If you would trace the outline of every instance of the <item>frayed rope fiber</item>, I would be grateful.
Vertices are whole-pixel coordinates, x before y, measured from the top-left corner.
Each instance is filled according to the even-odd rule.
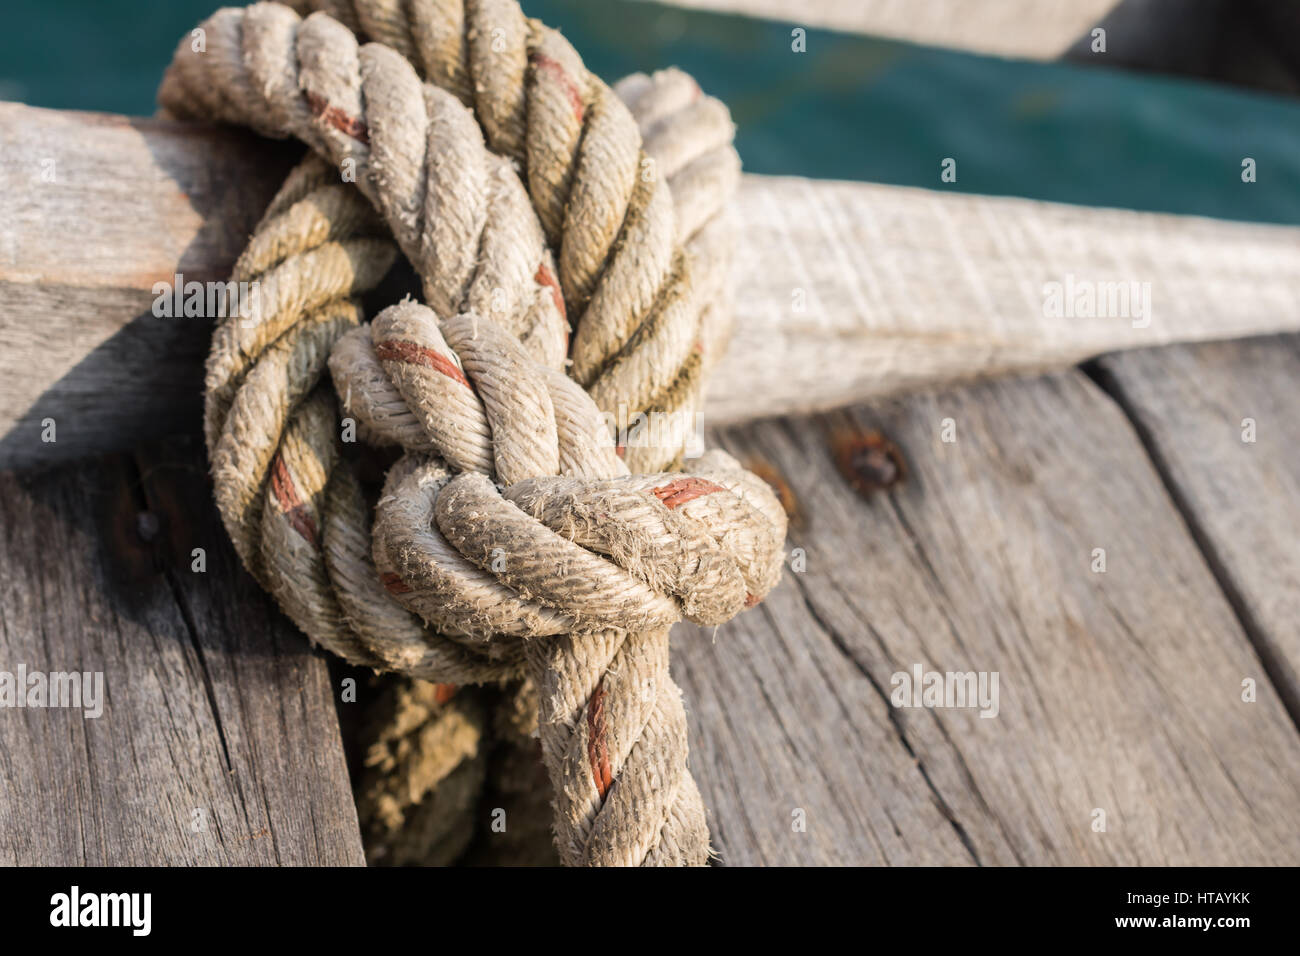
[[[372,781],[364,801],[392,829],[417,805],[469,808],[485,774],[477,745],[487,723],[477,701],[454,702],[458,684],[510,684],[504,699],[535,701],[542,754],[553,792],[555,847],[567,865],[702,865],[710,855],[703,803],[689,771],[682,695],[668,673],[668,630],[679,619],[716,626],[762,598],[780,577],[786,518],[770,488],[721,451],[708,452],[680,471],[688,427],[653,443],[615,444],[610,417],[694,412],[704,375],[730,334],[727,270],[735,231],[723,209],[739,175],[728,112],[678,70],[627,78],[615,92],[591,75],[561,35],[523,16],[515,0],[317,0],[220,10],[179,46],[158,98],[172,116],[233,122],[306,142],[314,152],[281,187],[235,269],[234,279],[259,284],[256,316],[228,316],[217,325],[207,367],[205,429],[219,511],[244,564],[308,636],[353,663],[433,682],[400,698],[419,742],[387,733],[372,766],[401,775],[400,787]],[[400,449],[373,514],[342,442],[350,428],[368,445]],[[375,288],[401,253],[420,277],[425,304],[402,301],[366,323],[359,297]],[[464,842],[427,812],[419,824],[446,852]]]

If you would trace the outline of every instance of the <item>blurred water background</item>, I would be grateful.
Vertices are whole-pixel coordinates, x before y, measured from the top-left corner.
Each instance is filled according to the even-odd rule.
[[[860,180],[1300,225],[1300,101],[1206,83],[1073,65],[1017,62],[808,28],[805,54],[790,50],[799,3],[792,0],[789,23],[683,10],[635,0],[521,0],[525,12],[563,30],[593,70],[611,82],[626,73],[676,65],[693,73],[704,89],[728,102],[738,126],[737,144],[748,172]],[[0,37],[0,98],[49,107],[149,115],[159,78],[178,40],[218,6],[215,0],[5,0],[7,29]],[[940,163],[946,156],[957,159],[957,183],[940,184]],[[1241,182],[1242,158],[1257,160],[1257,183]]]

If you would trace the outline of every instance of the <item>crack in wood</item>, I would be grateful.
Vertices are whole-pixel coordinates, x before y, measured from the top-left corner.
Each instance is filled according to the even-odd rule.
[[[889,696],[869,669],[855,657],[847,643],[834,626],[824,618],[799,579],[799,575],[794,575],[796,586],[804,606],[812,620],[827,636],[831,643],[840,653],[866,680],[880,698],[885,708],[886,715],[899,741],[916,767],[939,811],[950,824],[972,860],[978,866],[984,865],[971,838],[933,781],[924,764],[907,738],[906,732]]]

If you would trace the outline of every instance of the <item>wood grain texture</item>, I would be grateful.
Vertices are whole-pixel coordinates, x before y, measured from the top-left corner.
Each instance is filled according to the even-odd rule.
[[[735,343],[713,373],[705,414],[713,424],[822,409],[929,384],[1064,366],[1118,348],[1300,330],[1300,229],[864,184],[746,176],[736,204],[742,232],[735,277],[737,328]],[[205,320],[156,318],[149,313],[152,283],[182,274],[200,280],[224,278],[269,195],[284,174],[284,154],[233,131],[64,113],[0,103],[0,468],[65,459],[97,450],[123,448],[196,419],[209,328]],[[1135,328],[1131,317],[1048,317],[1044,311],[1044,285],[1071,277],[1086,282],[1151,283],[1151,324]],[[58,424],[58,443],[40,442],[41,423],[49,417]],[[41,157],[55,159],[56,183],[40,183]]]
[[[1288,337],[1136,352],[1099,361],[1103,381],[1137,425],[1152,456],[1292,712],[1300,721],[1300,413],[1300,338]]]
[[[0,709],[0,864],[73,865],[362,864],[361,843],[326,665],[239,567],[214,513],[198,450],[161,449],[132,460],[118,456],[72,468],[26,474],[0,473],[0,671],[103,671],[105,705],[98,719],[67,709]],[[192,572],[192,548],[206,549],[206,572]]]
[[[723,433],[721,443],[743,459],[764,461],[784,475],[806,519],[788,543],[807,552],[806,572],[791,572],[763,604],[713,633],[685,628],[675,639],[675,674],[685,690],[692,729],[692,762],[725,863],[978,862],[985,864],[1295,864],[1300,861],[1300,736],[1121,409],[1079,372],[1068,372],[1029,382],[1007,382],[920,396],[822,417],[763,423]],[[916,664],[935,671],[998,671],[1001,709],[994,719],[968,709],[897,709],[890,706],[891,676]],[[903,447],[911,475],[900,488],[864,501],[839,477],[827,446],[831,434],[877,428]],[[1248,704],[1240,697],[1245,677],[1258,681],[1258,700]],[[792,832],[793,809],[807,811],[807,833]],[[1106,549],[1106,572],[1092,572],[1093,549]],[[1095,809],[1106,811],[1106,833],[1092,831]],[[942,442],[943,419],[953,420],[956,442]]]
[[[947,382],[1065,367],[1104,352],[1166,343],[1263,334],[1300,323],[1300,229],[868,184],[747,176],[736,201],[743,239],[736,269],[737,329],[730,348],[711,378],[706,409],[711,425],[837,407],[862,399]],[[1103,283],[1149,283],[1149,308],[1143,317],[1044,315],[1046,284],[1099,289]]]

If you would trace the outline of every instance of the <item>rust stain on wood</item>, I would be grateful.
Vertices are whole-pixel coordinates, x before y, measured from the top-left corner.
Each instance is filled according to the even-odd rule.
[[[904,457],[898,445],[880,432],[875,430],[842,429],[832,435],[831,444],[836,464],[843,478],[863,497],[870,497],[876,493],[890,489],[905,480],[907,471]]]

